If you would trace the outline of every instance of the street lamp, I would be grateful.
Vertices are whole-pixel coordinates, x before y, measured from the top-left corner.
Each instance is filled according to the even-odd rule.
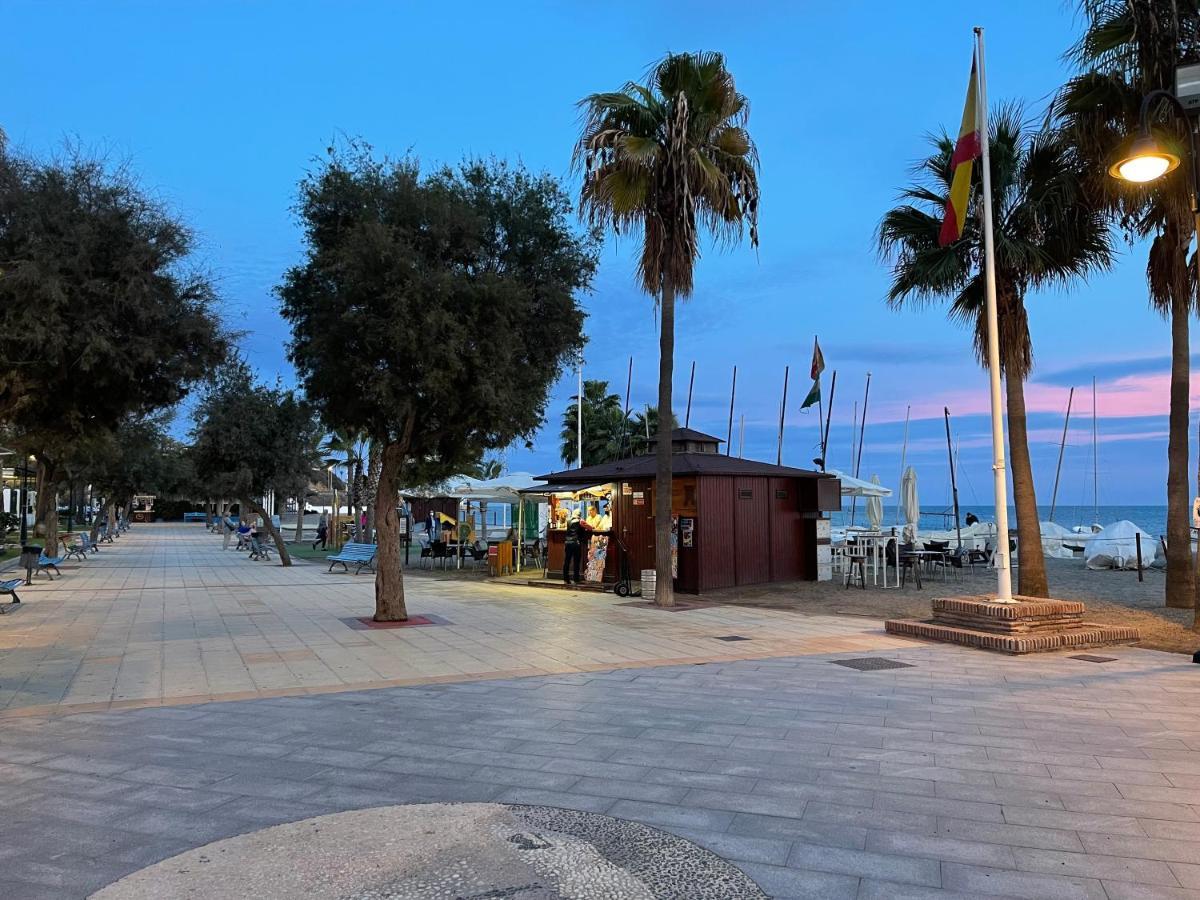
[[[1166,101],[1174,113],[1182,119],[1185,124],[1189,140],[1193,215],[1200,221],[1200,160],[1197,154],[1195,136],[1187,108],[1173,92],[1157,88],[1144,96],[1140,110],[1138,135],[1123,155],[1112,163],[1108,170],[1112,177],[1131,183],[1146,183],[1154,181],[1168,174],[1179,166],[1181,161],[1179,156],[1162,146],[1154,137],[1150,128],[1150,109],[1159,101]]]
[[[31,455],[24,461],[23,468],[21,498],[20,542],[22,546],[27,545],[28,531],[28,481],[30,466],[30,462],[35,461],[34,457]]]

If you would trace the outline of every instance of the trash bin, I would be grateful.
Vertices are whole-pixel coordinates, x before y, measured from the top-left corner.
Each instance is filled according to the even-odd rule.
[[[651,601],[655,600],[656,588],[656,569],[643,569],[641,572],[641,595],[644,600]]]
[[[21,548],[21,553],[19,559],[19,565],[26,570],[26,584],[31,582],[32,574],[36,569],[43,550],[41,546],[23,544]]]

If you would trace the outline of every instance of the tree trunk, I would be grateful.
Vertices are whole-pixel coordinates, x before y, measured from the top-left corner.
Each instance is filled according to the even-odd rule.
[[[124,518],[127,523],[131,521],[132,508],[133,504],[133,500],[129,498],[126,502],[124,512]]]
[[[1018,593],[1023,596],[1045,598],[1049,594],[1038,512],[1028,442],[1026,413],[1022,378],[1006,375],[1007,411],[1009,431],[1009,457],[1011,469],[1013,494],[1016,510],[1020,556],[1018,571]]]
[[[214,501],[210,498],[205,499],[205,522],[206,528],[211,528],[213,520],[213,515]]]
[[[299,544],[303,542],[305,499],[303,495],[297,497],[297,521],[294,533],[293,543]]]
[[[377,527],[375,507],[378,491],[381,459],[378,447],[378,443],[373,441],[368,452],[368,466],[366,482],[364,492],[364,500],[367,512],[367,541],[373,541]]]
[[[666,281],[663,286],[660,308],[660,354],[658,404],[658,440],[656,450],[655,508],[655,565],[656,573],[655,602],[662,607],[674,607],[671,540],[672,522],[671,518],[672,498],[672,394],[674,335],[675,293],[673,285]]]
[[[117,532],[117,508],[115,502],[108,502],[107,507],[106,520],[108,528],[108,534],[111,539],[115,539]]]
[[[38,456],[35,484],[37,494],[35,508],[35,520],[34,535],[43,537],[45,554],[52,557],[57,555],[59,542],[58,533],[56,465],[49,459]]]
[[[274,525],[272,518],[257,500],[243,501],[243,505],[247,506],[260,517],[263,527],[271,537],[279,555],[281,565],[288,568],[293,564],[288,549],[281,533]]]
[[[1165,601],[1167,607],[1192,609],[1195,604],[1194,577],[1191,556],[1189,482],[1189,383],[1190,371],[1189,348],[1189,306],[1185,297],[1173,300],[1171,312],[1172,361],[1171,366],[1167,493],[1167,533]]]
[[[398,504],[398,481],[402,451],[398,444],[388,443],[382,447],[380,479],[375,501],[375,518],[377,529],[376,574],[375,585],[376,610],[373,619],[380,622],[408,620],[406,607],[400,553]]]

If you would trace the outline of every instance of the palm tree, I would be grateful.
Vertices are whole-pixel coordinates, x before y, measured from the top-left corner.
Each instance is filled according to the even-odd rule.
[[[1045,285],[1064,286],[1112,263],[1112,249],[1103,213],[1085,204],[1078,162],[1066,141],[1053,130],[1030,134],[1022,122],[1022,109],[1016,105],[1005,105],[994,115],[989,144],[991,166],[1001,373],[1005,376],[1010,458],[1020,546],[1025,549],[1019,569],[1019,594],[1045,598],[1048,590],[1028,443],[1023,383],[1031,369],[1033,357],[1025,301],[1029,290]],[[982,231],[979,222],[983,192],[975,190],[962,238],[943,248],[937,240],[952,179],[953,140],[944,133],[932,139],[935,151],[916,167],[916,182],[901,193],[903,203],[883,216],[878,237],[880,252],[893,266],[888,302],[894,308],[949,299],[951,318],[973,326],[976,355],[986,366],[987,330]]]
[[[1173,90],[1176,66],[1200,61],[1200,4],[1195,0],[1080,0],[1087,30],[1069,54],[1081,71],[1061,89],[1051,109],[1088,165],[1091,192],[1103,203],[1128,240],[1152,238],[1146,267],[1151,305],[1170,320],[1172,351],[1168,449],[1166,606],[1186,609],[1196,604],[1196,586],[1190,558],[1188,444],[1189,316],[1195,305],[1188,267],[1188,248],[1194,231],[1187,166],[1147,186],[1129,186],[1109,177],[1105,171],[1122,142],[1137,132],[1141,99],[1153,89]],[[1185,126],[1171,119],[1165,105],[1156,111],[1158,138],[1184,159],[1188,156]]]
[[[626,445],[630,456],[636,456],[648,453],[653,444],[653,439],[658,433],[658,410],[648,404],[644,411],[631,415],[628,424],[628,436]],[[670,422],[670,430],[678,427],[677,418],[672,414]]]
[[[583,386],[582,420],[583,466],[592,465],[618,459],[620,455],[623,411],[620,395],[608,392],[608,381],[594,380],[585,380]],[[573,399],[563,411],[561,437],[561,454],[564,462],[572,466],[576,464],[578,453],[578,437],[579,403]]]
[[[347,492],[346,505],[357,528],[360,521],[359,506],[364,500],[363,481],[363,468],[368,456],[368,442],[365,435],[341,430],[334,430],[320,447],[319,452],[324,455],[324,463],[326,467],[343,466],[346,472]]]
[[[719,52],[669,54],[649,71],[647,84],[631,82],[618,91],[591,94],[582,100],[583,128],[575,150],[575,162],[582,167],[581,212],[594,225],[611,227],[614,232],[641,229],[643,239],[638,267],[639,284],[658,304],[660,315],[660,354],[658,400],[661,428],[670,420],[673,368],[675,300],[691,296],[695,263],[699,253],[698,229],[705,225],[717,238],[736,240],[748,224],[751,244],[757,246],[758,156],[746,126],[749,108]],[[673,606],[670,549],[672,457],[669,434],[661,434],[657,450],[655,490],[657,601],[660,606]]]

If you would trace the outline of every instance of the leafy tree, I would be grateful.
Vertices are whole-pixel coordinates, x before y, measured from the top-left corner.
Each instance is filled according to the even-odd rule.
[[[1087,165],[1092,195],[1102,202],[1129,242],[1151,238],[1147,267],[1150,304],[1171,322],[1171,359],[1167,494],[1167,565],[1164,596],[1168,607],[1190,608],[1196,604],[1196,586],[1191,561],[1189,493],[1189,316],[1195,307],[1193,279],[1189,271],[1188,251],[1194,230],[1188,167],[1182,166],[1165,178],[1143,185],[1128,185],[1106,175],[1116,151],[1138,132],[1142,98],[1156,88],[1173,91],[1176,66],[1200,62],[1200,3],[1193,0],[1080,0],[1086,30],[1069,55],[1081,71],[1059,91],[1052,109]],[[1153,109],[1155,136],[1183,159],[1189,156],[1187,128],[1163,102]]]
[[[400,484],[432,484],[470,469],[485,453],[532,434],[543,421],[547,390],[566,362],[581,350],[583,314],[574,295],[589,287],[596,263],[594,236],[577,234],[567,223],[571,204],[555,179],[496,162],[472,162],[423,174],[415,160],[377,160],[364,145],[337,150],[302,182],[297,210],[307,246],[304,262],[286,273],[278,292],[294,334],[290,356],[323,420],[336,428],[365,433],[381,454],[376,504],[377,540],[376,621],[407,619],[400,559],[397,510]]]
[[[736,240],[748,224],[751,244],[756,245],[759,195],[757,153],[747,130],[748,102],[738,91],[721,53],[704,52],[692,54],[670,54],[652,69],[648,84],[629,83],[620,91],[591,94],[581,101],[584,123],[574,154],[584,173],[580,207],[592,223],[610,226],[614,232],[641,229],[643,239],[638,271],[641,287],[655,299],[661,313],[658,407],[662,420],[672,407],[675,300],[692,295],[694,265],[699,254],[698,226],[706,226],[719,238]],[[655,489],[657,601],[661,606],[673,606],[670,539],[672,449],[668,434],[658,443]]]
[[[599,380],[585,380],[583,384],[583,465],[587,466],[619,459],[621,455],[621,443],[623,434],[627,437],[627,428],[623,428],[624,413],[620,396],[608,391],[608,382]],[[578,452],[578,439],[579,403],[573,399],[564,410],[562,418],[561,442],[561,456],[570,467],[576,465]]]
[[[257,514],[276,545],[282,565],[292,565],[287,546],[261,499],[271,491],[281,496],[301,496],[319,459],[320,426],[310,405],[292,391],[284,389],[278,384],[270,388],[257,383],[253,371],[243,359],[237,358],[217,371],[193,412],[192,455],[199,480],[211,486],[210,493],[238,498],[243,506]]]
[[[1103,213],[1087,204],[1078,160],[1060,134],[1050,131],[1031,134],[1023,124],[1020,106],[1001,106],[990,122],[989,154],[991,163],[997,300],[1001,370],[1005,377],[1010,458],[1020,546],[1025,549],[1019,569],[1019,594],[1045,598],[1048,588],[1029,450],[1023,384],[1032,367],[1033,355],[1025,302],[1030,291],[1045,285],[1065,286],[1111,265],[1113,253]],[[955,142],[944,133],[931,140],[935,151],[916,167],[917,181],[902,192],[902,204],[884,215],[879,231],[880,253],[892,264],[892,284],[886,299],[895,309],[949,300],[949,317],[972,327],[977,358],[986,365],[987,329],[980,169],[974,170],[975,186],[962,238],[943,248],[938,239],[953,174],[951,163]]]
[[[35,454],[38,465],[38,521],[51,554],[57,547],[56,487],[62,478],[61,462],[80,440],[116,427],[129,415],[138,416],[176,404],[196,381],[224,355],[226,345],[216,313],[216,297],[208,276],[187,266],[195,241],[189,229],[160,203],[148,196],[126,171],[79,155],[43,163],[20,155],[0,141],[0,334],[16,336],[0,355],[0,418],[20,436],[18,448]]]

